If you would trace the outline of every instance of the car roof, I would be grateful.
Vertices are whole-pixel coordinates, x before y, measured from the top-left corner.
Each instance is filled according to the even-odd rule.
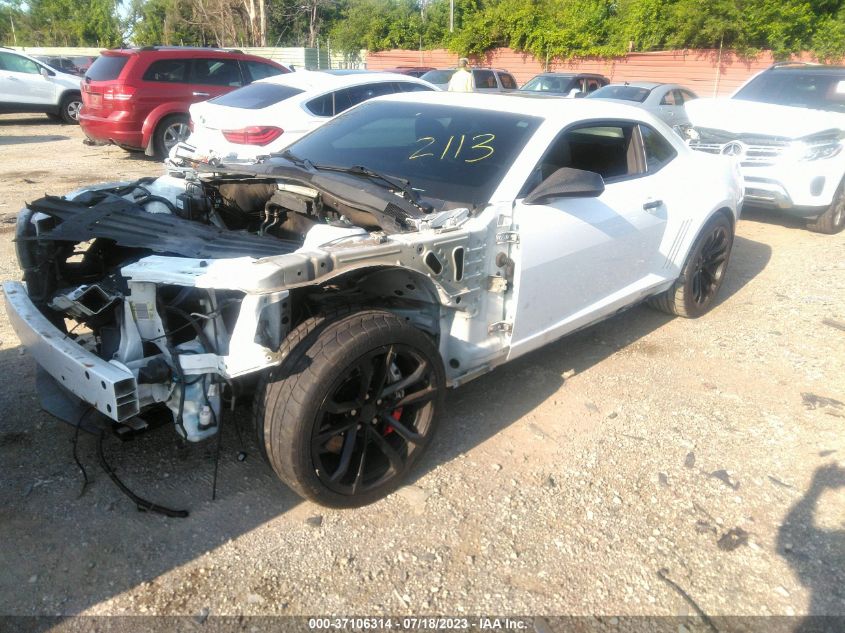
[[[608,100],[594,100],[554,98],[533,98],[517,92],[505,94],[477,93],[457,93],[441,91],[429,92],[399,93],[378,97],[379,101],[384,100],[422,104],[428,104],[471,108],[493,112],[505,112],[540,117],[545,119],[560,120],[567,118],[576,120],[585,119],[622,118],[640,120],[645,120],[642,108]]]
[[[148,46],[150,47],[111,49],[103,50],[100,54],[108,56],[127,56],[131,55],[144,56],[159,56],[164,53],[169,57],[181,58],[182,57],[193,58],[199,55],[215,57],[232,57],[236,56],[246,58],[257,59],[269,61],[274,61],[267,58],[263,58],[259,56],[249,54],[237,49],[224,49],[208,47],[170,47]]]
[[[782,64],[775,64],[764,72],[779,72],[813,74],[827,74],[831,73],[838,74],[845,74],[845,66],[839,65],[809,64],[805,63],[786,63]]]
[[[410,76],[401,74],[375,71],[344,74],[336,74],[319,71],[309,71],[305,70],[279,75],[262,79],[254,83],[272,83],[300,89],[306,91],[325,89],[334,89],[376,82],[393,81],[411,82],[431,86],[429,83]]]
[[[538,73],[535,77],[601,77],[605,77],[598,73],[587,73],[565,72],[542,72],[544,73]]]

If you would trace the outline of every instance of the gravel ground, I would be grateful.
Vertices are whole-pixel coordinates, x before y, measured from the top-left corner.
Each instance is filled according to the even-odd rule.
[[[98,467],[93,437],[80,438],[79,456],[93,482],[81,493],[82,478],[72,458],[72,429],[39,411],[34,388],[34,363],[21,348],[4,315],[0,319],[0,464],[0,614],[540,614],[675,615],[693,613],[692,600],[708,615],[845,614],[845,404],[845,332],[824,322],[845,322],[845,236],[813,235],[791,222],[751,214],[741,222],[720,305],[700,320],[673,319],[641,306],[545,348],[450,393],[438,437],[406,488],[371,506],[355,511],[328,510],[296,498],[263,464],[247,436],[248,410],[239,411],[224,436],[217,501],[210,501],[213,444],[176,450],[172,428],[164,427],[124,444],[110,437],[104,450],[128,485],[149,498],[192,511],[187,520],[139,513]],[[115,148],[85,147],[79,128],[52,124],[45,118],[2,115],[0,127],[0,276],[19,279],[12,240],[14,215],[23,202],[47,193],[61,194],[81,184],[158,174],[159,164]],[[237,428],[246,441],[247,460],[239,463]]]

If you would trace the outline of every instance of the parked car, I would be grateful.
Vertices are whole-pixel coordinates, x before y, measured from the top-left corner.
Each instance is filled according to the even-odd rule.
[[[382,72],[384,72],[407,75],[419,78],[426,73],[436,69],[432,67],[418,66],[399,66],[397,67],[383,70]]]
[[[59,56],[42,56],[38,55],[33,57],[42,62],[51,68],[60,72],[79,76],[84,74],[74,62],[71,58]]]
[[[90,67],[97,58],[97,56],[85,55],[80,55],[78,56],[69,56],[70,60],[73,62],[83,75]]]
[[[470,68],[473,79],[473,92],[508,92],[518,89],[517,84],[512,74],[505,70],[488,68]],[[449,82],[456,69],[436,69],[423,74],[420,78],[436,86],[442,90],[447,90]]]
[[[310,131],[322,125],[332,117],[361,102],[374,97],[401,92],[429,91],[437,89],[424,81],[409,76],[380,72],[330,73],[302,71],[266,79],[208,101],[192,105],[190,111],[193,130],[189,138],[173,147],[170,153],[171,158],[206,161],[215,160],[245,160],[280,151]]]
[[[739,162],[745,181],[747,204],[764,209],[774,209],[805,220],[811,230],[832,234],[845,229],[845,83],[845,67],[801,64],[776,64],[748,81],[729,98],[696,100],[686,107],[693,126],[690,147],[703,152],[733,156]]]
[[[0,113],[44,113],[53,120],[74,124],[78,122],[81,101],[79,77],[53,69],[37,59],[11,49],[0,47]]]
[[[689,121],[685,109],[685,104],[698,98],[694,92],[677,84],[650,82],[627,82],[607,85],[590,94],[589,98],[602,99],[612,99],[637,104],[646,109],[683,135],[685,129],[689,127]]]
[[[603,75],[587,73],[567,73],[546,72],[537,75],[523,85],[519,91],[566,96],[584,96],[590,94],[609,83],[609,79]]]
[[[92,142],[100,144],[115,144],[128,150],[143,150],[149,155],[165,156],[172,146],[188,137],[188,109],[191,104],[221,95],[260,79],[288,72],[288,68],[268,59],[229,50],[181,47],[147,47],[131,49],[105,50],[84,75],[82,99],[84,105],[80,120],[83,131]]]
[[[728,265],[741,196],[741,179],[732,161],[691,151],[671,129],[642,109],[601,101],[531,99],[428,91],[396,94],[364,102],[292,144],[285,154],[252,165],[224,166],[129,184],[110,184],[32,202],[17,220],[17,244],[25,283],[5,282],[7,312],[22,343],[43,369],[37,387],[47,410],[76,424],[87,414],[109,425],[143,427],[144,412],[168,407],[178,435],[194,442],[216,435],[223,420],[222,394],[234,399],[254,390],[255,437],[278,476],[299,494],[330,506],[358,506],[394,490],[433,439],[446,391],[558,338],[645,300],[672,314],[695,318],[713,308]],[[85,324],[72,339],[64,333],[74,322]]]

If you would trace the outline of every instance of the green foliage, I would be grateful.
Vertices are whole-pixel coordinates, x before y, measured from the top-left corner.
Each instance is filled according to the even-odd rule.
[[[364,48],[373,51],[389,49],[447,48],[457,53],[481,55],[493,48],[506,45],[539,58],[621,55],[627,50],[646,51],[673,48],[720,48],[750,52],[769,48],[781,59],[803,50],[815,51],[822,60],[845,58],[845,0],[454,0],[454,32],[449,30],[449,0],[266,0],[268,45],[306,46],[330,41],[332,49],[352,53]],[[115,46],[123,42],[138,44],[207,44],[242,45],[247,34],[243,1],[237,0],[0,0],[0,44],[12,44],[11,21],[15,24],[17,43],[22,46],[61,45]],[[121,22],[118,2],[130,2],[128,16]]]
[[[820,20],[812,38],[811,48],[822,61],[831,62],[839,62],[845,58],[845,5],[834,15],[826,16]]]
[[[132,41],[135,45],[141,46],[152,45],[201,45],[206,43],[200,29],[189,23],[191,16],[190,7],[187,3],[176,0],[133,0],[131,7]]]

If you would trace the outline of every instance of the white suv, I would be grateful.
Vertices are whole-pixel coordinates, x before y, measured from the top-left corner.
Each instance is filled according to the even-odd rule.
[[[11,49],[0,47],[0,113],[45,113],[52,119],[71,124],[77,124],[81,103],[80,77],[60,72],[29,56]]]
[[[810,229],[826,233],[837,233],[845,227],[845,87],[845,67],[805,64],[786,63],[775,65],[749,80],[730,99],[700,99],[685,105],[693,127],[690,147],[701,151],[737,157],[745,182],[745,205],[777,209],[794,216],[806,219]]]

